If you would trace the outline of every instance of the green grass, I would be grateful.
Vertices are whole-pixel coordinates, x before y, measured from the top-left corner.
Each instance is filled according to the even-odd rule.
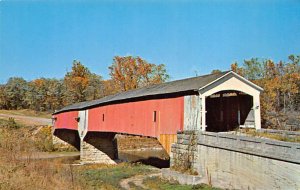
[[[157,172],[152,166],[142,165],[144,164],[137,164],[123,163],[115,166],[96,165],[84,166],[80,166],[77,169],[77,176],[81,184],[83,184],[84,189],[121,189],[120,182],[125,179],[130,178],[137,175],[144,175],[146,178],[144,179],[143,184],[147,189],[166,190],[197,190],[195,189],[204,190],[219,190],[218,188],[214,188],[204,184],[194,186],[192,185],[181,185],[176,182],[172,182],[162,179],[158,177],[146,177],[149,174]],[[134,190],[142,190],[143,188],[136,186],[133,182],[129,182],[129,186]]]
[[[119,164],[115,166],[110,166],[97,168],[89,169],[87,168],[81,171],[80,170],[80,175],[85,183],[87,187],[92,187],[98,189],[102,189],[100,188],[107,189],[119,189],[121,188],[119,183],[123,179],[129,178],[136,175],[148,174],[152,170],[150,166],[139,164],[129,164],[123,163],[125,164]]]
[[[172,182],[165,180],[162,179],[158,177],[149,177],[144,180],[143,184],[151,189],[162,190],[221,190],[218,188],[211,187],[209,186],[204,184],[196,185],[181,185],[176,182]]]

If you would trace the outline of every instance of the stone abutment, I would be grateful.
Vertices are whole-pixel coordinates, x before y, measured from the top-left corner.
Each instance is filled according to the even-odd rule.
[[[205,182],[217,187],[233,189],[300,189],[300,143],[291,143],[259,138],[244,136],[240,136],[229,134],[206,132],[197,132],[185,131],[177,135],[177,143],[173,144],[171,150],[171,169],[179,168],[188,164],[190,171],[197,173],[202,177]]]
[[[118,159],[118,154],[117,145],[114,138],[115,138],[115,134],[113,133],[97,132],[88,132],[86,136],[84,138],[80,143],[80,159],[82,163],[98,163],[111,164],[115,164],[115,163],[114,159]]]

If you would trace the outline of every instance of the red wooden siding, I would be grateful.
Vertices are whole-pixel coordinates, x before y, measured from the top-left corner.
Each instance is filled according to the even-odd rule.
[[[176,98],[149,100],[141,101],[117,104],[103,106],[89,109],[88,118],[88,131],[96,131],[115,132],[133,134],[146,136],[159,137],[160,134],[176,134],[177,131],[183,129],[184,97],[178,97]],[[153,121],[153,114],[156,110],[156,122]]]
[[[78,128],[78,123],[75,119],[77,116],[78,118],[78,111],[71,111],[69,112],[65,112],[54,115],[54,118],[56,118],[56,120],[54,124],[54,128],[57,129],[68,129],[77,130]]]

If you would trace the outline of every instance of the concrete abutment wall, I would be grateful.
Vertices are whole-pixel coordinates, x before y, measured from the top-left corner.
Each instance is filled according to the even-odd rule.
[[[196,171],[208,183],[209,176],[211,176],[211,182],[213,186],[232,189],[300,189],[300,143],[290,143],[258,138],[208,132],[187,132],[187,131],[177,135],[177,143],[172,145],[171,158],[171,167],[175,168],[188,162],[192,171]]]

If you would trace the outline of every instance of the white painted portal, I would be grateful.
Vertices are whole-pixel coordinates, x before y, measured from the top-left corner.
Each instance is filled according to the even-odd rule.
[[[201,116],[202,116],[201,130],[204,131],[206,130],[206,118],[205,101],[206,97],[207,97],[218,92],[225,91],[231,91],[229,90],[235,91],[239,91],[252,96],[253,98],[253,105],[255,124],[255,128],[257,129],[261,129],[261,125],[260,104],[260,100],[259,95],[260,97],[260,91],[254,88],[243,81],[239,79],[234,76],[232,76],[232,77],[213,88],[204,91],[200,89],[199,91],[202,102]]]
[[[83,140],[87,133],[88,129],[88,110],[81,110],[80,112],[79,110],[78,119],[79,117],[78,126],[78,132],[81,139],[82,140]]]

